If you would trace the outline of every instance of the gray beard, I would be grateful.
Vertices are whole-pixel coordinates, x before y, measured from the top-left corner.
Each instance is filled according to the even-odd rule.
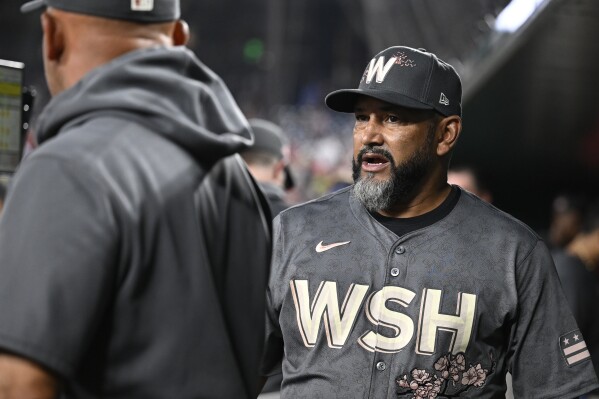
[[[356,197],[368,211],[373,212],[380,210],[390,209],[395,201],[394,195],[395,187],[395,183],[393,179],[378,181],[373,178],[371,173],[364,178],[360,178],[353,186],[353,192]]]
[[[381,148],[371,147],[363,148],[358,155],[357,159],[352,159],[352,168],[354,184],[353,193],[368,211],[373,212],[391,209],[394,205],[408,202],[417,186],[421,183],[431,166],[432,158],[427,151],[432,142],[433,134],[429,132],[426,145],[418,151],[409,159],[396,167],[391,153]],[[362,153],[367,150],[384,155],[389,160],[391,169],[390,177],[386,180],[381,181],[374,178],[374,173],[369,173],[362,178],[361,173]]]

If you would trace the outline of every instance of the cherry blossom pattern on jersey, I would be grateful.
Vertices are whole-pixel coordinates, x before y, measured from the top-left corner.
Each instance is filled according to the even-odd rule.
[[[407,398],[414,399],[434,399],[438,397],[443,397],[447,398],[458,397],[461,393],[474,388],[481,388],[485,383],[489,374],[493,373],[495,366],[495,362],[491,360],[491,364],[489,368],[484,368],[481,363],[470,363],[466,366],[467,360],[463,352],[455,354],[449,353],[439,358],[434,365],[434,371],[430,370],[414,368],[410,373],[407,373],[395,380],[398,385],[398,395],[403,396],[412,394]]]

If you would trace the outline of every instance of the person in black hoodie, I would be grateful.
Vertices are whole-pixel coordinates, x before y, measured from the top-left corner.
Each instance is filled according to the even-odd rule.
[[[53,98],[36,123],[40,145],[21,165],[10,187],[0,227],[0,392],[12,398],[249,398],[257,393],[257,372],[262,350],[265,287],[270,259],[270,218],[265,200],[236,153],[252,144],[253,138],[247,122],[221,79],[184,47],[189,33],[179,17],[179,0],[36,0],[21,7],[24,12],[42,8],[43,48],[46,76]]]

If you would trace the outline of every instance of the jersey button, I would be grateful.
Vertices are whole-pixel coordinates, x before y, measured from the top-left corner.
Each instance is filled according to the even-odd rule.
[[[398,276],[400,272],[398,268],[392,268],[390,271],[391,276],[396,277]]]
[[[405,252],[405,248],[402,246],[398,246],[395,251],[398,254],[404,254]]]
[[[386,368],[386,364],[383,362],[381,361],[376,364],[376,366],[377,370],[382,371],[384,371]]]

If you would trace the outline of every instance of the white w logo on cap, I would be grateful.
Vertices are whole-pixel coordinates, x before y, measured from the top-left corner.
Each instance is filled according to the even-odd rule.
[[[382,56],[377,59],[372,59],[367,68],[366,81],[367,85],[371,82],[374,75],[376,74],[376,83],[382,83],[386,76],[386,75],[394,64],[397,58],[392,56],[385,64],[385,58],[386,57]]]

